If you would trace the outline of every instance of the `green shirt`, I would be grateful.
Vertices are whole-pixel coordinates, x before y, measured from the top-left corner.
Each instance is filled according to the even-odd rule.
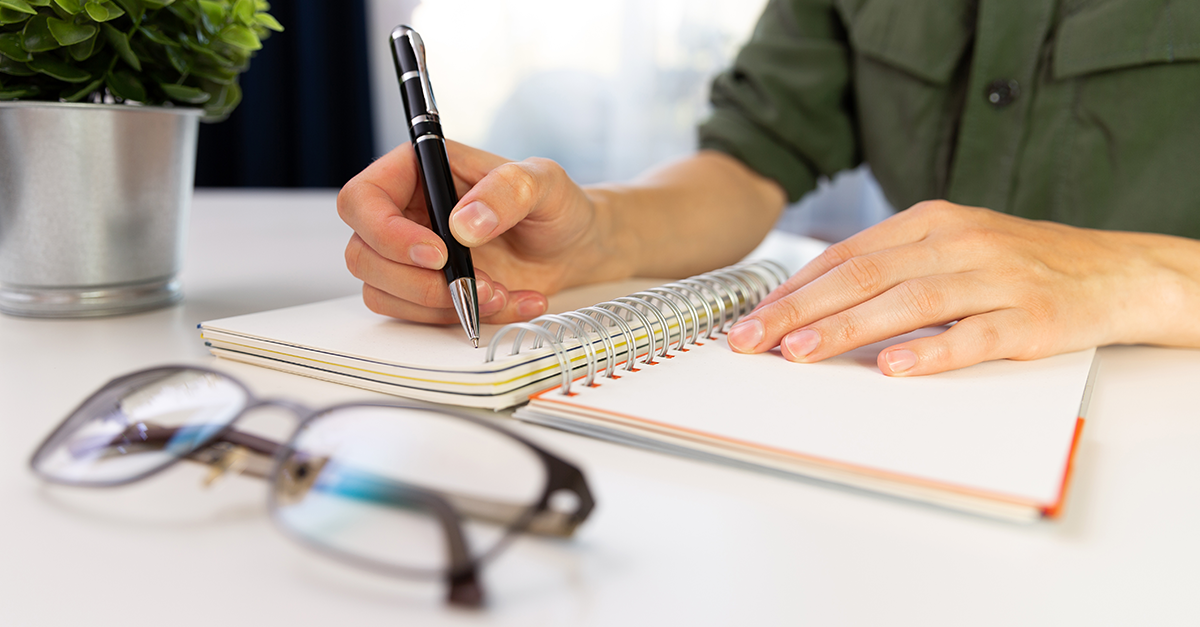
[[[783,186],[792,202],[815,186],[816,180],[867,161],[889,201],[898,208],[937,198],[1027,217],[1096,228],[1171,233],[1200,239],[1200,0],[772,0],[733,66],[713,82],[713,115],[700,128],[701,147],[725,151]]]

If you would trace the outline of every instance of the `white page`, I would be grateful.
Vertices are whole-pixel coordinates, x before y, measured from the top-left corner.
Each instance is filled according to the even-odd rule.
[[[344,298],[203,322],[202,328],[370,361],[411,368],[458,372],[476,372],[488,370],[483,365],[486,347],[501,325],[481,325],[480,349],[472,348],[459,325],[429,325],[398,320],[370,312],[359,295]],[[623,281],[573,288],[549,298],[549,313],[560,313],[594,305],[607,300],[666,283],[671,279],[637,278]],[[758,259],[771,254],[782,259],[792,271],[827,245],[816,240],[774,231],[749,258]],[[497,360],[507,355],[510,351],[507,345],[497,352]],[[511,338],[502,338],[502,342],[512,342]]]
[[[538,411],[552,410],[554,402],[590,408],[859,467],[1030,500],[1047,506],[1057,501],[1074,436],[1079,406],[1095,351],[1090,350],[1028,362],[997,361],[939,375],[905,378],[883,376],[875,365],[878,350],[899,340],[876,344],[814,365],[786,362],[778,352],[755,355],[734,354],[723,339],[694,349],[673,359],[593,388],[574,387],[575,397],[565,398],[550,390],[540,396],[550,404],[538,404]]]
[[[491,372],[495,367],[484,364],[487,346],[501,325],[481,325],[480,349],[472,347],[460,325],[431,325],[398,320],[370,312],[359,295],[344,298],[209,321],[202,324],[204,331],[217,331],[372,362],[422,370],[450,372]],[[589,286],[566,291],[550,299],[550,312],[570,311],[668,282],[668,279],[639,279]],[[523,357],[508,359],[514,335],[506,335],[496,355],[497,361],[526,361]]]

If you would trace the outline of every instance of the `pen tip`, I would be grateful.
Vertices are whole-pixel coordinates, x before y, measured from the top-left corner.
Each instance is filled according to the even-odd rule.
[[[479,340],[476,338],[471,338],[471,342],[472,342],[474,348],[478,348],[479,346]]]

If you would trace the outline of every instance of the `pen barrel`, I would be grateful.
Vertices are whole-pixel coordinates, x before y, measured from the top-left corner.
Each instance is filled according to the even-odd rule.
[[[391,42],[391,49],[397,75],[400,79],[400,90],[405,111],[411,132],[413,131],[411,121],[419,116],[430,114],[437,114],[430,86],[422,81],[428,81],[428,77],[422,73],[422,68],[410,43],[406,38],[393,38]],[[430,92],[427,100],[425,92],[427,88]]]
[[[458,278],[468,277],[475,278],[472,260],[469,249],[461,245],[450,245],[455,241],[449,227],[450,214],[457,202],[454,183],[447,156],[444,143],[441,138],[425,134],[422,141],[415,141],[414,147],[422,174],[423,188],[432,228],[447,245],[448,258],[444,271],[448,282]]]

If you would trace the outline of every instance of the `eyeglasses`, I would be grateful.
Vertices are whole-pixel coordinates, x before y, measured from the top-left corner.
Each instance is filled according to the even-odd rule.
[[[218,371],[186,366],[165,366],[132,373],[110,381],[73,411],[37,450],[30,461],[35,474],[52,483],[89,487],[121,486],[147,478],[184,459],[213,466],[213,476],[235,472],[269,480],[268,504],[273,519],[287,535],[329,556],[375,571],[408,578],[443,579],[448,583],[448,603],[479,608],[485,598],[478,574],[481,564],[501,551],[518,532],[567,537],[585,520],[595,504],[581,470],[517,435],[475,417],[445,408],[413,403],[353,403],[312,410],[286,400],[256,399],[243,383]],[[301,419],[291,438],[282,444],[233,428],[234,423],[250,410],[268,406],[285,408]]]

